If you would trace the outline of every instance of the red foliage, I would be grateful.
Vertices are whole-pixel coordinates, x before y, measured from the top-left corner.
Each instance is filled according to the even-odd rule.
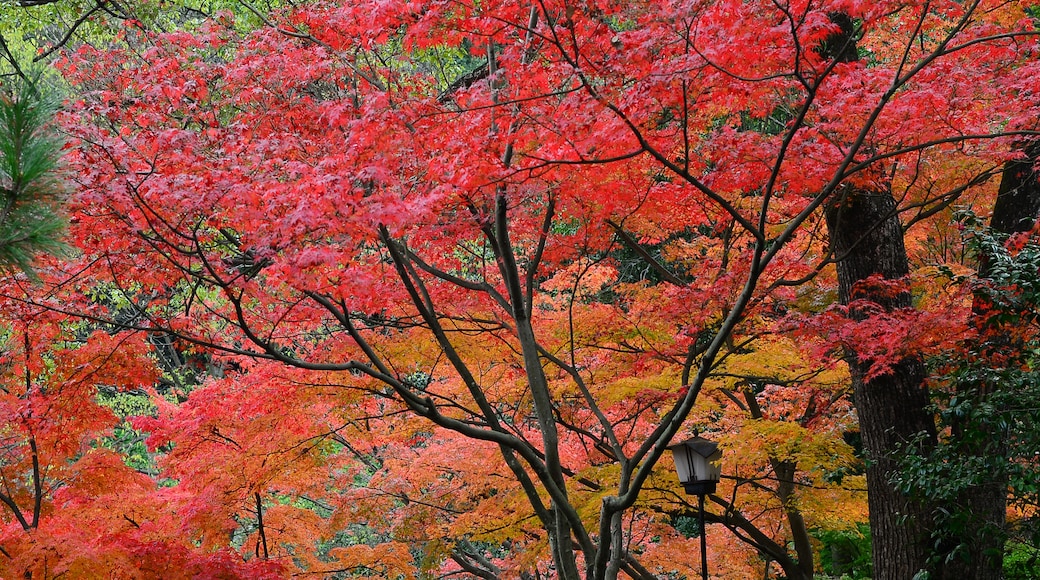
[[[164,384],[146,366],[144,335],[96,332],[75,349],[63,349],[60,325],[28,342],[68,362],[49,369],[39,353],[11,357],[7,377],[46,376],[55,387],[10,390],[3,402],[12,421],[19,474],[31,469],[25,441],[36,440],[50,469],[69,471],[68,482],[45,493],[44,527],[29,533],[9,515],[2,540],[12,570],[174,570],[218,578],[355,570],[384,575],[458,572],[472,565],[491,572],[617,566],[636,576],[642,551],[656,574],[688,573],[691,563],[664,558],[687,545],[667,520],[688,508],[656,465],[668,440],[694,428],[755,451],[715,502],[728,512],[759,513],[761,551],[789,560],[785,514],[801,501],[814,525],[835,525],[819,505],[849,491],[822,477],[827,470],[853,468],[841,431],[852,423],[831,355],[836,345],[853,350],[880,374],[907,352],[945,349],[963,336],[965,304],[959,295],[910,312],[884,312],[859,302],[852,319],[836,306],[818,209],[849,186],[889,182],[904,187],[905,207],[942,210],[947,170],[973,175],[1006,159],[1009,144],[1035,128],[1040,111],[1033,28],[1017,2],[983,2],[969,19],[961,2],[693,1],[565,3],[315,2],[271,14],[271,24],[243,33],[225,14],[194,32],[137,33],[132,43],[80,47],[59,65],[77,91],[62,121],[75,142],[67,160],[75,170],[71,233],[81,253],[49,268],[32,302],[150,332],[160,365]],[[140,420],[167,486],[159,488],[94,447],[118,420],[92,401],[96,385],[148,389],[158,410]],[[823,45],[840,32],[831,15],[840,11],[858,19],[866,60],[836,64]],[[769,476],[787,461],[805,486],[793,500]],[[802,325],[803,345],[774,336],[793,318]],[[7,493],[18,507],[33,503],[30,488]],[[111,489],[88,485],[94,472],[111,474]],[[108,524],[88,539],[85,515]],[[61,539],[78,548],[45,561]],[[635,503],[647,486],[659,501]],[[125,509],[97,512],[104,498]]]

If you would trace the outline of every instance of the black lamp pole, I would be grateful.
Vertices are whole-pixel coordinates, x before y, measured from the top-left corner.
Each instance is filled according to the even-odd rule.
[[[708,571],[706,541],[705,498],[707,494],[714,493],[716,489],[716,482],[712,480],[703,480],[686,483],[684,486],[686,492],[691,495],[696,495],[698,498],[698,512],[699,516],[702,580],[708,580]]]
[[[698,494],[699,514],[700,536],[700,542],[702,566],[702,580],[708,580],[708,571],[706,545],[705,511],[704,503],[705,501],[705,494]]]

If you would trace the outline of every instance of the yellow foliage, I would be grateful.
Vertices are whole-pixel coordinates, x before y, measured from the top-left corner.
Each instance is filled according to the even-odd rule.
[[[727,356],[712,380],[712,385],[733,388],[741,387],[750,377],[762,382],[781,384],[797,382],[831,390],[845,387],[848,383],[848,375],[846,366],[821,367],[818,361],[811,360],[803,348],[790,337],[774,335],[769,335],[758,338],[744,350]]]
[[[413,558],[408,544],[399,542],[387,542],[372,546],[363,544],[333,548],[327,556],[342,563],[342,567],[361,572],[369,572],[377,574],[382,578],[391,579],[408,579],[415,578],[418,571],[413,564]]]
[[[606,406],[632,400],[644,393],[654,392],[661,393],[678,393],[680,389],[680,376],[675,372],[664,372],[666,373],[646,376],[623,376],[604,384],[598,392],[598,399]]]
[[[740,432],[727,438],[724,447],[730,447],[739,449],[741,461],[768,463],[770,458],[780,461],[795,462],[800,468],[818,473],[852,467],[857,461],[851,447],[842,440],[829,433],[819,433],[811,431],[792,421],[748,420]]]
[[[857,529],[857,524],[868,521],[868,510],[865,475],[847,475],[841,480],[841,485],[823,486],[806,490],[799,495],[798,506],[803,516],[817,527],[832,530],[851,531]]]

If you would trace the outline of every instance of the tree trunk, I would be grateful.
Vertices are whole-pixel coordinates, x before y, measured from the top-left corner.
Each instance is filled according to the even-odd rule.
[[[902,494],[889,483],[897,464],[892,455],[900,446],[915,444],[926,450],[937,445],[935,418],[929,410],[929,395],[924,383],[926,374],[922,360],[914,356],[898,361],[887,374],[867,380],[872,361],[862,361],[850,348],[845,354],[850,370],[853,392],[867,464],[866,473],[875,580],[908,580],[929,567],[931,519],[929,507]],[[828,206],[826,213],[831,249],[839,260],[837,266],[840,302],[845,305],[856,299],[867,299],[888,310],[909,307],[911,303],[909,290],[895,294],[860,283],[875,275],[891,281],[905,278],[909,272],[902,227],[897,214],[897,205],[890,191],[866,191],[846,188],[838,199]],[[830,18],[840,29],[829,36],[821,48],[823,56],[842,62],[858,61],[854,22],[844,13],[831,13]],[[864,314],[850,310],[850,317],[862,319]]]
[[[846,352],[867,463],[866,471],[875,580],[910,580],[918,571],[928,569],[930,522],[930,509],[904,495],[890,484],[891,474],[897,468],[893,455],[898,447],[913,444],[926,450],[936,444],[936,429],[933,415],[929,410],[929,394],[924,384],[925,368],[919,357],[909,357],[897,362],[888,374],[867,380],[867,375],[872,361],[861,361],[853,350]],[[903,231],[896,212],[896,203],[889,191],[866,191],[847,189],[842,196],[827,209],[827,222],[832,250],[838,258],[839,299],[846,305],[857,299],[870,300],[889,310],[911,306],[909,290],[894,294],[862,283],[871,276],[879,275],[888,280],[898,280],[908,275],[909,269],[903,239]],[[850,310],[850,317],[863,319],[862,313]]]
[[[785,569],[786,580],[812,580],[814,573],[814,563],[813,552],[808,530],[804,518],[797,507],[793,505],[796,465],[793,461],[777,461],[770,458],[778,481],[778,494],[784,507],[798,560],[796,570]]]
[[[1034,165],[1040,156],[1040,143],[1035,143],[1025,149],[1026,158],[1009,162],[1005,165],[991,220],[991,229],[1007,234],[1026,232],[1033,228],[1040,213],[1040,175]]]
[[[814,575],[814,554],[808,529],[803,516],[794,501],[796,465],[794,461],[783,461],[770,454],[769,460],[778,482],[777,495],[780,500],[787,518],[797,558],[796,565],[790,562],[779,562],[788,580],[811,580]],[[755,394],[746,390],[745,398],[751,417],[755,419],[763,419],[763,414]]]

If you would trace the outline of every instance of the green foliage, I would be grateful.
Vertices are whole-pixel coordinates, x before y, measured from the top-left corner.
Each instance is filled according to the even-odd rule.
[[[701,534],[701,528],[699,520],[697,517],[687,516],[676,516],[672,524],[673,526],[684,538],[690,538],[699,537]]]
[[[892,480],[903,492],[947,507],[935,512],[937,558],[958,558],[966,546],[950,543],[950,538],[960,538],[984,525],[972,513],[955,508],[971,490],[992,482],[1007,481],[1010,505],[1025,514],[1033,513],[1040,500],[1040,468],[1034,455],[1040,447],[1040,377],[1036,370],[1040,340],[1040,244],[1019,239],[1008,241],[983,230],[974,215],[963,215],[970,245],[983,264],[987,277],[974,283],[978,336],[964,344],[964,357],[936,362],[936,410],[941,431],[948,434],[933,451],[911,443],[896,453],[903,456],[901,470]],[[1025,517],[1011,522],[1008,531],[994,526],[987,534],[1009,535],[1017,554],[1036,549],[1040,535],[1034,518]]]
[[[1005,547],[1005,554],[1003,564],[1003,577],[1007,580],[1034,580],[1040,577],[1040,549],[1034,546],[1019,542],[1009,542]]]
[[[102,445],[119,453],[123,458],[123,462],[129,467],[139,472],[154,475],[158,474],[154,459],[154,455],[148,451],[145,441],[147,435],[131,427],[129,423],[125,422],[115,427],[111,436],[102,438]]]
[[[98,404],[109,408],[120,418],[126,418],[140,416],[152,416],[157,412],[157,408],[150,398],[142,392],[122,392],[111,389],[102,389],[98,395]]]
[[[15,269],[31,274],[34,260],[40,254],[60,254],[66,249],[60,238],[65,226],[65,221],[58,208],[62,190],[57,174],[63,142],[52,129],[50,124],[57,109],[55,101],[41,92],[40,85],[30,80],[17,80],[10,83],[0,95],[0,269]]]
[[[251,2],[232,0],[169,0],[126,3],[107,2],[96,0],[61,0],[29,6],[13,0],[0,0],[0,69],[0,73],[13,73],[26,63],[34,61],[48,61],[60,54],[61,49],[69,50],[88,43],[99,45],[111,42],[120,32],[190,30],[220,13],[232,13],[236,28],[244,32],[264,25],[264,19],[291,4],[280,0],[258,0]]]
[[[742,130],[751,131],[772,135],[776,135],[781,134],[787,125],[795,117],[795,112],[784,105],[780,105],[771,112],[763,116],[755,116],[743,111],[740,115],[740,126]]]
[[[871,554],[871,536],[868,524],[859,524],[856,530],[827,530],[821,529],[813,531],[813,535],[820,543],[820,565],[826,574],[850,580],[867,579],[871,578],[873,573]]]
[[[153,453],[149,452],[145,441],[147,434],[133,428],[128,421],[124,421],[113,429],[112,434],[102,438],[101,445],[121,454],[125,465],[142,473],[157,474]],[[148,396],[140,392],[122,392],[111,389],[101,389],[98,394],[98,404],[109,408],[119,417],[125,419],[130,417],[155,415],[157,408]]]

